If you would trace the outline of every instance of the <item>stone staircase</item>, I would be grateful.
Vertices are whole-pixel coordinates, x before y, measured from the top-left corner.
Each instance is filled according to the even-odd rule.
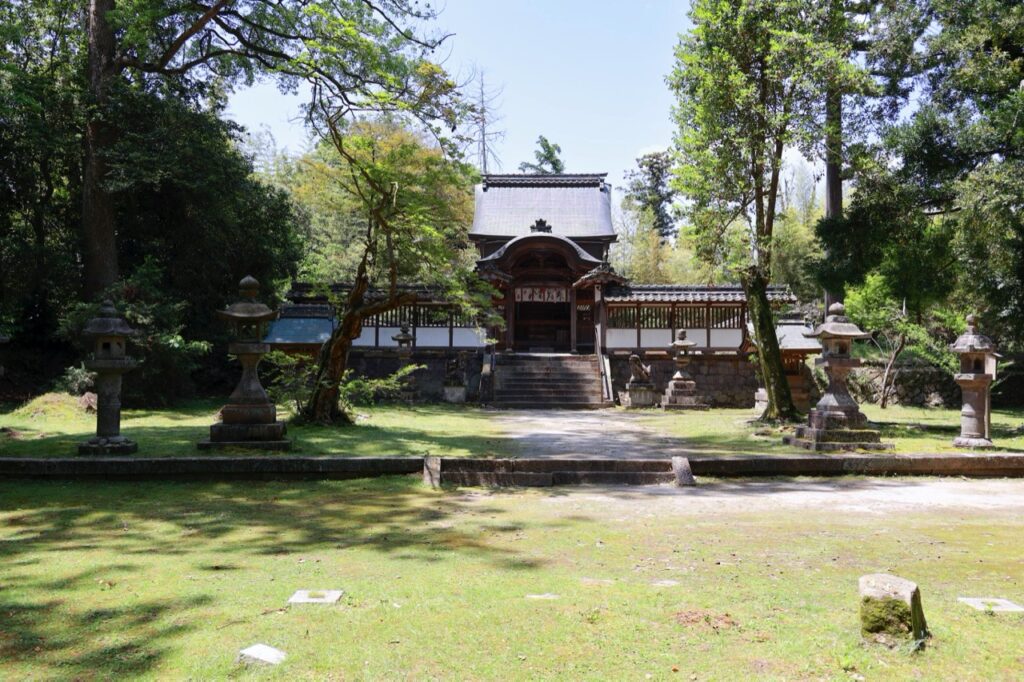
[[[607,406],[602,397],[599,360],[595,355],[543,354],[498,354],[495,359],[493,404],[499,407],[525,409],[594,409]]]

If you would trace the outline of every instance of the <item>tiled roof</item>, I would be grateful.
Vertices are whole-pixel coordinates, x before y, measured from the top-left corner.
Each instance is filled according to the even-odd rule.
[[[264,343],[277,344],[322,344],[330,338],[334,327],[334,319],[319,317],[282,317],[270,324]]]
[[[473,226],[470,234],[475,236],[515,237],[531,234],[531,226],[541,219],[551,226],[552,234],[573,238],[594,237],[614,237],[615,233],[611,221],[611,189],[604,181],[605,174],[583,175],[487,175],[475,191],[475,209]]]
[[[737,285],[707,286],[701,285],[630,285],[609,287],[604,296],[605,300],[612,303],[746,303],[746,296],[741,286]],[[786,286],[770,286],[768,290],[768,300],[773,303],[795,303],[797,299]]]

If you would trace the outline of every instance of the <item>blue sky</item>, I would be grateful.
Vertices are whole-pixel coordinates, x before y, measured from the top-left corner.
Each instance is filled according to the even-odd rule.
[[[678,34],[687,29],[688,2],[661,0],[646,2],[599,0],[447,0],[434,28],[453,34],[440,53],[450,74],[464,77],[474,71],[484,71],[489,89],[501,89],[498,113],[502,118],[498,127],[507,131],[504,139],[495,145],[504,172],[516,172],[519,162],[532,160],[537,136],[542,134],[561,146],[567,172],[608,172],[610,182],[620,186],[623,173],[634,166],[637,155],[670,145],[672,134],[669,109],[673,101],[663,80],[671,69]],[[280,94],[272,83],[262,83],[232,96],[228,115],[251,130],[269,129],[279,146],[293,152],[302,151],[307,136],[298,118],[300,99]]]

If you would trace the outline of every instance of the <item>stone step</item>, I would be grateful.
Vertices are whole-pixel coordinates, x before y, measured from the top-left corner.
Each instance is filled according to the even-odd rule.
[[[494,403],[524,402],[557,404],[575,402],[599,403],[603,401],[603,397],[599,391],[587,393],[574,393],[562,395],[519,393],[499,393],[494,396]]]
[[[485,471],[510,473],[515,472],[593,471],[630,472],[647,472],[672,473],[672,460],[665,458],[615,459],[579,458],[536,458],[502,459],[446,458],[443,461],[443,470],[456,472]]]
[[[673,483],[675,479],[674,473],[648,472],[621,472],[603,471],[589,472],[567,471],[543,472],[450,472],[442,471],[441,478],[442,483],[466,486],[486,486],[501,487],[510,486],[533,487],[544,487],[556,485],[589,484],[612,485],[651,485]]]
[[[526,400],[518,398],[514,400],[494,400],[494,406],[498,408],[509,408],[523,410],[596,410],[606,407],[604,400]]]
[[[513,381],[496,383],[495,390],[534,391],[571,391],[601,389],[600,382],[592,380],[577,382],[564,382],[558,383]]]

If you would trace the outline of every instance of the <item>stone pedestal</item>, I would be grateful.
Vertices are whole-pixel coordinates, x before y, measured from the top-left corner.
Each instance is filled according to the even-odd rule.
[[[785,436],[783,442],[816,451],[840,451],[860,449],[875,450],[886,450],[895,447],[890,443],[883,443],[878,432],[868,426],[868,422],[855,400],[849,394],[846,382],[848,372],[861,363],[858,359],[826,357],[817,360],[824,368],[829,380],[828,388],[816,406],[809,411],[808,424],[797,427],[796,436]]]
[[[677,372],[669,382],[664,395],[662,403],[663,408],[667,410],[709,410],[709,405],[703,402],[696,389],[696,384],[688,374]]]
[[[989,415],[990,387],[993,379],[990,375],[982,373],[959,373],[954,375],[954,379],[961,388],[963,399],[961,414],[961,433],[953,442],[956,447],[982,448],[993,447],[993,443],[990,437]]]
[[[229,353],[236,356],[242,366],[242,376],[229,401],[221,410],[222,422],[210,426],[210,439],[197,444],[200,449],[234,447],[279,450],[289,450],[292,442],[284,438],[287,426],[276,419],[276,406],[271,402],[259,380],[257,368],[262,356],[271,350],[269,345],[263,343],[237,342],[229,345]]]
[[[653,407],[658,404],[658,400],[656,390],[654,384],[649,382],[630,382],[620,394],[620,400],[624,408],[631,409]]]

